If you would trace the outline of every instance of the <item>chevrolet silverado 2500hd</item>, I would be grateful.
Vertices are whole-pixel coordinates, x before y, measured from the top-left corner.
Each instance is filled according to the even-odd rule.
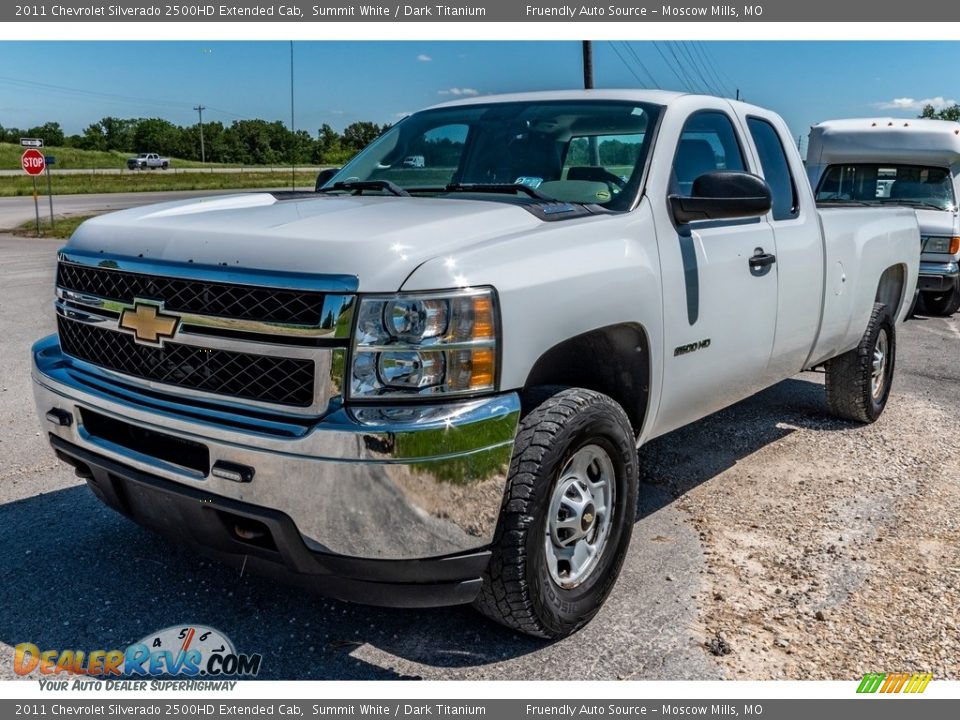
[[[169,203],[117,212],[84,222],[60,253],[56,276],[57,334],[35,344],[33,374],[37,408],[53,448],[105,503],[149,527],[228,562],[304,584],[340,598],[402,607],[468,603],[515,629],[540,636],[563,637],[590,621],[614,585],[630,540],[638,493],[637,447],[805,369],[825,366],[828,408],[841,417],[871,423],[885,407],[894,370],[896,334],[917,280],[920,237],[913,209],[818,210],[788,129],[774,112],[726,99],[663,92],[601,90],[485,97],[433,107],[404,119],[359,154],[316,193],[243,195]]]

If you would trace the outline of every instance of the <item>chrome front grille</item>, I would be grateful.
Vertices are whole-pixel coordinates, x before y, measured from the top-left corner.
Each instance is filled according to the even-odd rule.
[[[283,407],[300,414],[322,414],[340,388],[355,295],[344,293],[356,280],[345,276],[314,276],[225,269],[182,264],[164,264],[62,251],[57,271],[57,296],[58,332],[64,354],[84,363],[174,395],[266,407]],[[122,319],[133,315],[145,304],[154,306],[165,317],[177,318],[174,335],[148,341]]]
[[[57,285],[62,288],[110,299],[131,302],[136,298],[148,298],[163,302],[166,310],[245,320],[313,326],[321,325],[325,296],[322,292],[294,291],[283,289],[243,286],[221,282],[175,278],[74,265],[61,262],[58,267]]]
[[[71,356],[110,370],[169,385],[262,402],[305,407],[312,405],[314,395],[315,369],[313,360],[249,354],[219,349],[209,349],[169,342],[158,348],[135,343],[132,335],[112,331],[59,317],[58,331],[63,351]]]

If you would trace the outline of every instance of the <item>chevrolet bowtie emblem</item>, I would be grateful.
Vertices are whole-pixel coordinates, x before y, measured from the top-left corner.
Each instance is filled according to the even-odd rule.
[[[162,340],[174,337],[181,319],[175,315],[163,314],[160,305],[135,300],[134,307],[125,309],[122,313],[119,322],[119,328],[133,333],[137,342],[147,343],[155,345],[162,344]]]

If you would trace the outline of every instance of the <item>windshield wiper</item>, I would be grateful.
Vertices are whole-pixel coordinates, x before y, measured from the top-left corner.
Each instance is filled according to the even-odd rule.
[[[444,190],[448,192],[457,192],[498,193],[524,193],[535,199],[553,202],[554,198],[550,197],[527,185],[516,183],[504,183],[500,184],[492,183],[452,183],[445,186]]]
[[[410,197],[410,193],[393,183],[387,180],[369,180],[365,181],[354,181],[336,182],[332,186],[318,190],[321,193],[335,191],[342,191],[353,192],[360,195],[364,190],[381,191],[385,191],[397,197]]]
[[[851,205],[871,207],[876,205],[878,203],[872,203],[868,201],[847,199],[828,199],[824,200],[817,200],[816,205]]]
[[[937,204],[920,200],[902,199],[898,199],[894,201],[885,201],[884,204],[891,205],[899,205],[917,208],[925,208],[934,209],[940,211],[948,211],[949,209]]]

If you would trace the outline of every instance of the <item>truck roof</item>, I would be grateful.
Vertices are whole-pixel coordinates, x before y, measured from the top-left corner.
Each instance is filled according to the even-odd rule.
[[[696,95],[691,93],[663,90],[623,89],[591,89],[555,90],[492,95],[481,95],[449,101],[432,106],[428,109],[466,105],[531,101],[610,100],[630,101],[666,105],[680,97]],[[733,105],[744,108],[752,108],[756,106],[726,98]]]
[[[892,162],[945,165],[960,163],[960,122],[925,119],[880,117],[882,118],[855,118],[826,121],[811,127],[807,155],[807,165],[822,165],[846,162]]]

